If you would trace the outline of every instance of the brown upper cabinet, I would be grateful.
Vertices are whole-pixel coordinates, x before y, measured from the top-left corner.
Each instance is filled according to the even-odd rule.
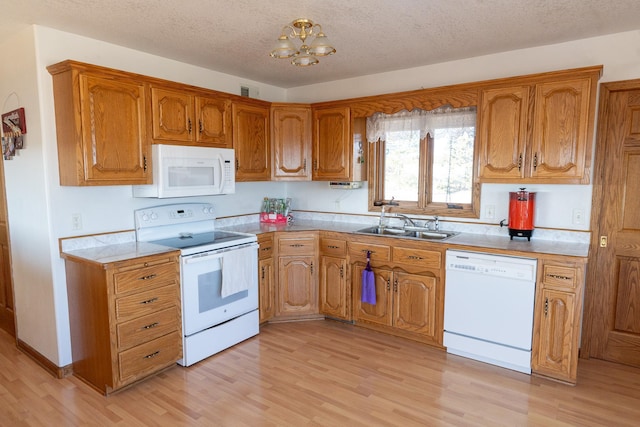
[[[179,89],[173,89],[153,86],[151,90],[151,105],[152,135],[154,143],[168,143],[194,145],[209,146],[224,148],[232,148],[231,100],[223,97],[208,95],[204,92],[199,94]]]
[[[272,180],[307,181],[311,180],[311,143],[312,137],[311,106],[302,104],[271,104],[271,120],[272,132],[271,143],[272,165]]]
[[[234,101],[232,105],[233,141],[233,146],[235,150],[236,164],[236,181],[269,181],[271,177],[271,162],[269,136],[270,107],[268,103],[252,102]]]
[[[352,120],[349,106],[338,106],[334,107],[313,108],[313,169],[312,174],[313,180],[324,181],[361,181],[366,180],[366,169],[364,165],[363,145],[365,140],[365,118],[359,118]]]
[[[53,79],[60,184],[75,186],[146,184],[151,182],[151,169],[150,148],[146,127],[146,101],[148,94],[148,85],[134,76],[114,70],[95,67],[73,61],[63,62],[47,67]]]
[[[479,175],[482,182],[515,182],[581,184],[589,184],[595,110],[596,86],[603,67],[592,67],[573,73],[569,72],[550,73],[534,82],[525,80],[520,84],[512,84],[518,79],[510,79],[511,85],[482,89],[478,114]]]

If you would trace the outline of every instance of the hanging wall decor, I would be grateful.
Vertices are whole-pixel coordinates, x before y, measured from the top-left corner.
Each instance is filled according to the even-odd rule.
[[[24,108],[20,108],[1,115],[2,127],[2,152],[5,160],[11,160],[15,155],[15,150],[24,148],[24,139],[23,135],[27,132]]]

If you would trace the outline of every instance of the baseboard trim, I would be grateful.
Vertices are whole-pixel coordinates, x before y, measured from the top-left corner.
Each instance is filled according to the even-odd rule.
[[[59,367],[53,363],[33,348],[18,338],[16,341],[18,349],[28,356],[52,375],[57,378],[60,379],[64,378],[73,374],[73,366],[70,365]]]

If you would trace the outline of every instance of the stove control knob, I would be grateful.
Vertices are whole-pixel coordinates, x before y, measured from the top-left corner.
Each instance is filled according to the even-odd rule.
[[[158,215],[154,212],[151,213],[151,218],[152,220],[156,220],[158,219]]]

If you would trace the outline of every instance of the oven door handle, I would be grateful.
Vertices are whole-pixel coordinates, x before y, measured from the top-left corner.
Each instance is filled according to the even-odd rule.
[[[187,258],[184,259],[184,263],[187,264],[193,264],[212,260],[213,259],[222,258],[224,251],[218,251],[204,255]]]
[[[216,250],[199,255],[192,256],[188,256],[184,257],[183,262],[186,264],[193,264],[201,262],[208,261],[218,258],[222,258],[226,252],[248,248],[258,248],[258,243],[249,243],[230,248],[225,248]]]

